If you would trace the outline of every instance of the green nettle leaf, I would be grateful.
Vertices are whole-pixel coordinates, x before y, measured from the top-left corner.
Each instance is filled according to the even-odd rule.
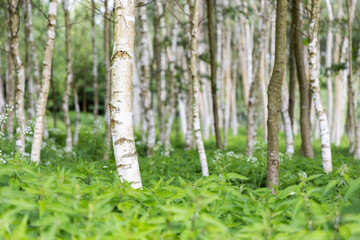
[[[236,173],[224,173],[224,177],[227,179],[235,179],[244,180],[248,180],[250,179],[246,177]]]
[[[360,188],[360,178],[359,178],[355,180],[350,184],[350,185],[348,189],[345,194],[344,199],[343,201],[345,202],[350,198],[354,196],[355,194],[359,195],[358,191]]]
[[[338,184],[338,180],[331,180],[326,186],[322,194],[323,196],[325,195],[330,191]]]
[[[308,46],[309,42],[310,41],[306,38],[303,39],[303,44],[304,46]]]

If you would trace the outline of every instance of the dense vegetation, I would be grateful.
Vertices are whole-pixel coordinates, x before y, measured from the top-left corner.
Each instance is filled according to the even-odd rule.
[[[161,156],[162,146],[157,147],[156,157],[145,157],[146,148],[141,142],[141,138],[137,135],[137,146],[144,189],[135,191],[126,183],[121,183],[116,173],[115,161],[111,155],[108,161],[103,159],[103,133],[94,138],[92,132],[87,126],[92,126],[92,115],[83,114],[81,120],[80,142],[71,154],[65,153],[62,147],[65,136],[63,123],[58,121],[58,129],[52,128],[52,121],[48,121],[50,137],[43,145],[43,159],[37,167],[30,163],[28,156],[19,154],[16,150],[14,142],[5,137],[1,138],[0,197],[0,239],[201,239],[360,239],[360,172],[357,161],[349,157],[347,150],[347,143],[333,151],[334,172],[326,176],[322,170],[319,147],[315,151],[316,159],[307,159],[295,154],[292,158],[281,153],[280,174],[280,185],[274,197],[266,186],[266,146],[258,142],[254,156],[249,158],[242,154],[245,150],[244,130],[240,129],[239,135],[230,139],[227,151],[219,151],[214,148],[214,139],[205,142],[209,163],[210,177],[202,177],[196,150],[184,151],[179,137],[173,132],[174,147],[170,157]],[[300,148],[300,136],[295,137],[296,154]],[[280,151],[284,152],[285,146],[280,146]],[[321,146],[316,139],[315,146]],[[31,138],[31,130],[27,138]]]

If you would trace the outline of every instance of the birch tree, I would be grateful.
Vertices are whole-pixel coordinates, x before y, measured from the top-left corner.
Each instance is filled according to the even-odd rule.
[[[37,163],[37,165],[40,161],[40,157],[42,140],[44,130],[44,126],[46,107],[49,92],[52,64],[52,59],[53,51],[55,36],[56,20],[57,12],[57,0],[50,0],[49,7],[48,16],[47,35],[45,45],[43,64],[42,77],[41,87],[37,102],[36,109],[36,114],[34,131],[34,135],[31,153],[31,160]]]
[[[94,107],[93,111],[94,119],[94,135],[98,134],[97,133],[98,123],[97,118],[98,120],[98,108],[99,104],[98,93],[98,71],[97,66],[98,62],[97,57],[96,38],[95,39],[96,34],[95,29],[95,2],[96,1],[92,0],[92,24],[91,33],[92,47],[93,53],[92,51],[93,57],[93,64],[92,68],[93,80],[94,102]]]
[[[222,149],[221,135],[219,125],[218,107],[217,86],[217,80],[216,49],[214,22],[214,4],[213,0],[207,0],[207,8],[208,26],[209,48],[210,53],[211,69],[211,85],[212,103],[213,109],[214,127],[217,147],[218,149]]]
[[[155,146],[156,139],[155,124],[155,119],[154,112],[152,106],[152,93],[150,88],[151,82],[150,77],[150,73],[149,50],[148,27],[146,11],[147,6],[145,0],[139,1],[140,7],[139,6],[140,28],[140,48],[139,46],[141,75],[140,75],[142,103],[147,124],[147,136],[146,140],[147,150],[147,156],[153,156],[153,149]]]
[[[109,53],[110,45],[109,47],[110,39],[110,26],[108,18],[110,17],[110,15],[108,9],[108,0],[104,0],[104,6],[105,10],[104,15],[104,55],[105,69],[106,85],[105,106],[105,140],[107,148],[107,150],[110,150],[111,139],[110,132],[110,114],[109,110],[110,90],[110,51]],[[104,154],[105,158],[107,158],[107,154]]]
[[[15,99],[16,103],[15,107],[16,119],[16,131],[17,135],[16,144],[20,149],[21,154],[25,152],[25,137],[24,133],[25,125],[25,106],[24,102],[25,84],[25,74],[23,62],[22,62],[20,53],[19,44],[18,33],[20,24],[19,15],[20,2],[17,0],[9,0],[8,3],[9,18],[11,41],[11,54],[13,59],[16,72],[17,81],[16,90],[16,95]]]
[[[319,76],[320,70],[317,61],[318,47],[317,49],[318,39],[318,32],[320,9],[320,0],[312,0],[311,5],[311,14],[309,22],[309,42],[308,46],[309,58],[309,64],[310,82],[312,94],[313,99],[318,121],[319,121],[321,140],[321,146],[323,167],[325,172],[328,173],[332,171],[331,152],[330,137],[327,118],[321,99],[320,92],[320,87]]]
[[[6,80],[6,104],[11,107],[14,107],[15,103],[14,94],[15,96],[15,81],[13,81],[15,74],[14,63],[11,54],[11,38],[9,34],[9,36],[7,48],[7,60],[6,77],[5,82]],[[14,117],[14,113],[12,110],[8,112],[8,116],[6,128],[7,130],[7,134],[10,139],[14,138],[13,137],[14,131],[13,133],[14,124],[13,126],[14,120],[13,122]]]
[[[70,26],[71,28],[70,21],[70,10],[69,1],[67,0],[63,0],[63,4],[65,17],[65,27],[66,49],[66,73],[65,90],[63,100],[63,104],[62,108],[64,112],[65,123],[66,131],[66,138],[65,151],[69,153],[72,149],[72,138],[71,125],[69,113],[69,99],[71,90],[71,86],[73,81],[72,64],[71,47]]]
[[[285,68],[286,60],[285,62],[286,39],[287,10],[287,0],[277,0],[276,13],[275,48],[275,58],[274,67],[268,88],[268,118],[267,122],[268,126],[268,138],[267,161],[267,186],[275,193],[274,187],[279,186],[279,159],[278,144],[279,122],[281,89]]]
[[[190,52],[191,50],[190,67],[191,76],[193,91],[193,129],[194,129],[196,145],[198,150],[201,166],[203,176],[208,176],[209,174],[205,149],[202,138],[200,122],[199,103],[199,99],[200,85],[197,73],[197,39],[196,39],[198,31],[199,13],[199,0],[194,0],[192,8],[191,17],[191,37]]]
[[[123,0],[114,0],[114,45],[113,54],[111,60],[111,90],[109,106],[110,110],[111,133],[116,163],[117,172],[121,180],[125,180],[131,183],[132,188],[142,188],[142,185],[134,137],[132,122],[132,89],[133,67],[134,47],[135,25],[135,0],[121,1]]]

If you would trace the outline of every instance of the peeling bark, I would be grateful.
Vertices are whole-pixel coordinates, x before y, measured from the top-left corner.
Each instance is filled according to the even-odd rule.
[[[114,152],[118,174],[121,180],[125,180],[131,183],[132,188],[142,188],[139,166],[136,150],[132,121],[132,90],[133,68],[134,45],[135,23],[135,1],[131,0],[127,1],[115,0],[114,5],[114,44],[113,55],[111,59],[111,91],[109,107],[110,109],[110,121]]]
[[[39,163],[40,161],[41,146],[44,128],[45,115],[50,85],[51,72],[52,66],[52,59],[53,51],[55,36],[56,18],[57,10],[57,0],[50,0],[49,7],[49,11],[48,18],[49,20],[47,28],[47,36],[45,44],[44,56],[42,76],[42,80],[40,93],[38,97],[36,109],[36,116],[35,123],[33,145],[32,143],[31,160],[34,162]]]

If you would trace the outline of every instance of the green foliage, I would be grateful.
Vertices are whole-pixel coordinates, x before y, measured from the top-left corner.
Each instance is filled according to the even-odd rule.
[[[5,137],[0,140],[1,151],[0,180],[0,239],[197,239],[336,239],[357,239],[360,235],[360,183],[358,163],[347,155],[346,150],[339,148],[334,150],[334,172],[328,175],[323,174],[320,159],[307,159],[297,155],[291,157],[280,153],[280,185],[276,195],[272,195],[266,187],[266,144],[257,143],[253,157],[247,157],[241,154],[244,150],[245,140],[242,134],[244,130],[240,129],[240,135],[229,139],[230,144],[227,151],[214,150],[214,138],[206,143],[210,172],[210,177],[201,177],[201,170],[196,150],[184,151],[181,141],[176,141],[170,157],[162,156],[163,146],[156,147],[156,156],[149,158],[144,157],[146,148],[137,134],[137,145],[144,188],[140,190],[129,189],[129,183],[122,183],[117,176],[114,159],[107,161],[102,158],[105,149],[103,145],[103,129],[99,128],[98,139],[94,138],[90,129],[84,126],[92,126],[92,115],[81,115],[80,142],[72,154],[63,152],[64,134],[62,130],[50,130],[50,138],[43,147],[41,164],[36,167],[30,163],[28,156],[17,153]],[[299,138],[295,139],[297,153],[299,149]],[[173,139],[179,139],[174,132]],[[319,148],[315,152],[319,157]]]

